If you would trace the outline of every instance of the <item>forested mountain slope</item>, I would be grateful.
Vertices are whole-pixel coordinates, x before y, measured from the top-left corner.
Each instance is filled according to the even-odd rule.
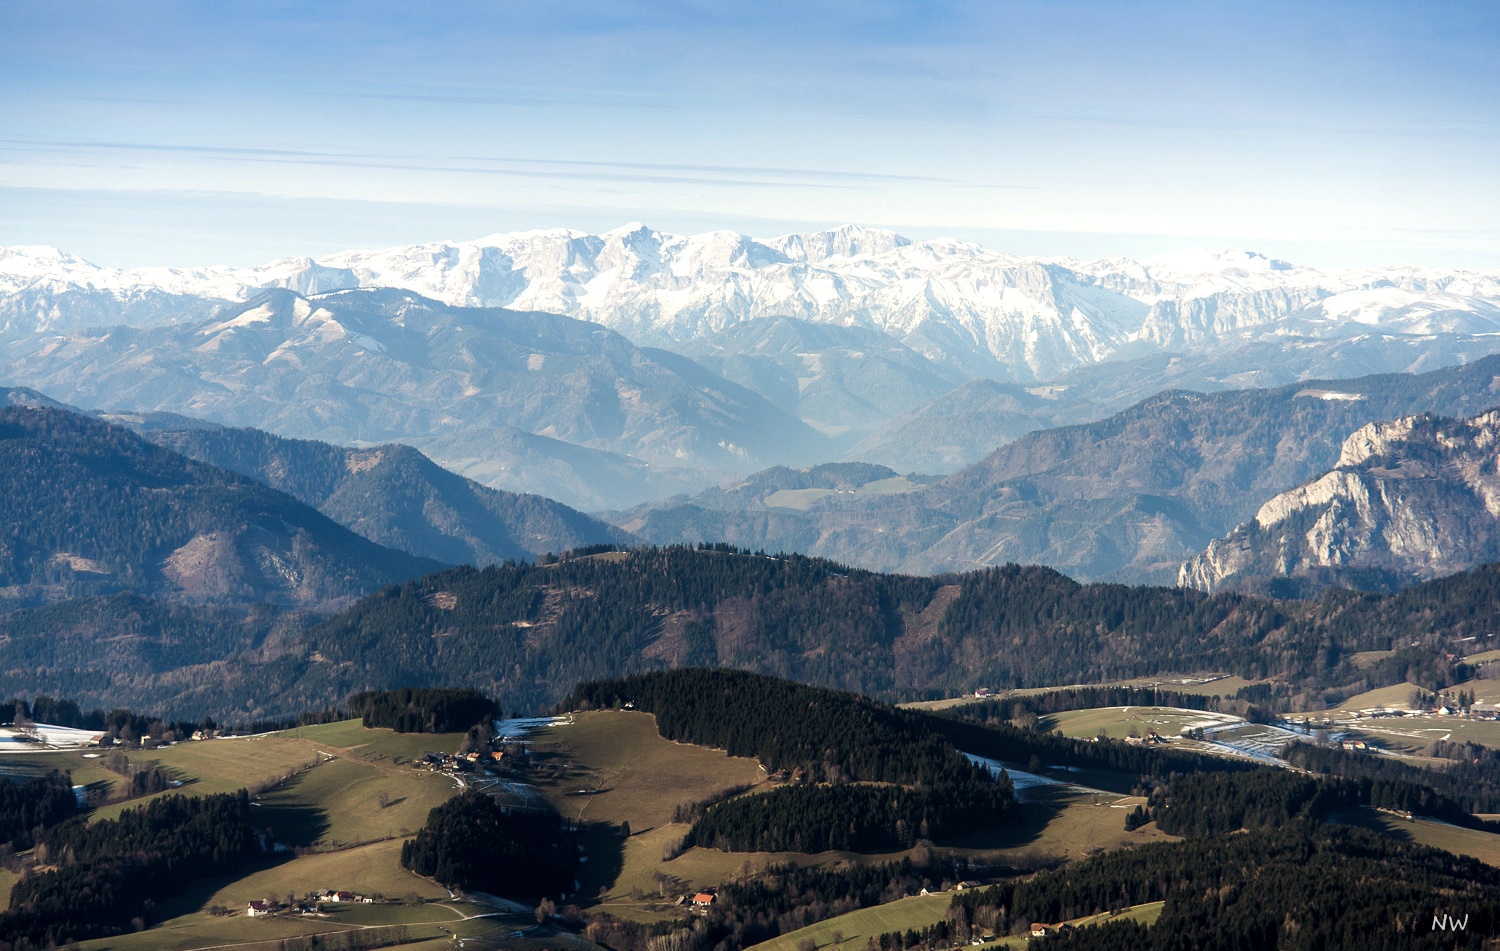
[[[0,581],[6,601],[14,605],[123,591],[195,601],[271,603],[329,608],[386,584],[436,570],[443,563],[375,545],[290,497],[251,480],[160,448],[121,428],[83,415],[44,406],[0,406],[0,519],[8,528],[0,543]]]
[[[1336,462],[1345,437],[1367,423],[1422,412],[1469,416],[1500,402],[1500,355],[1420,375],[1383,375],[1352,380],[1301,383],[1272,390],[1161,393],[1099,422],[1031,433],[997,450],[982,461],[918,490],[885,496],[831,495],[798,512],[749,509],[742,518],[719,519],[720,540],[751,548],[791,548],[876,569],[921,572],[960,570],[1009,562],[1046,564],[1083,579],[1172,582],[1182,562],[1252,515],[1266,500],[1327,470]],[[712,507],[690,499],[631,513],[630,530],[655,543],[673,543],[685,506]]]
[[[211,316],[146,328],[118,326],[51,337],[0,338],[10,378],[80,405],[178,412],[229,424],[348,445],[399,440],[416,446],[442,465],[500,488],[538,493],[589,507],[622,506],[677,491],[685,480],[700,486],[729,475],[825,454],[825,438],[762,397],[675,353],[640,347],[599,325],[552,314],[450,307],[401,290],[350,290],[308,298],[286,291],[268,291],[240,305],[224,305]],[[539,464],[511,465],[537,457]]]
[[[627,543],[628,533],[545,497],[495,490],[442,468],[408,445],[388,444],[365,448],[346,448],[310,440],[285,439],[256,429],[149,426],[143,431],[148,440],[194,459],[234,471],[286,493],[367,538],[385,546],[445,562],[484,565],[505,560],[526,560],[596,544]]]
[[[684,666],[727,666],[884,697],[911,698],[951,695],[976,688],[1098,682],[1154,674],[1211,670],[1284,679],[1290,692],[1321,700],[1329,689],[1351,693],[1408,680],[1434,689],[1467,677],[1453,653],[1472,651],[1500,631],[1500,567],[1491,566],[1384,597],[1335,591],[1320,601],[1271,601],[1234,594],[1208,595],[1193,590],[1080,584],[1045,568],[1013,566],[938,578],[875,574],[797,555],[772,557],[720,550],[647,549],[568,558],[555,564],[456,569],[381,590],[318,626],[269,638],[252,654],[225,653],[223,663],[189,666],[158,678],[161,705],[179,713],[176,697],[190,697],[196,713],[204,682],[215,684],[215,701],[246,715],[264,716],[320,707],[360,690],[416,686],[473,686],[496,696],[505,710],[536,709],[557,702],[576,681]],[[29,675],[39,691],[69,672],[36,664]],[[1397,650],[1374,666],[1356,667],[1349,655],[1365,650]],[[30,650],[19,640],[0,649],[0,669]]]
[[[1500,412],[1494,411],[1460,420],[1426,414],[1363,426],[1346,440],[1336,466],[1324,475],[1267,501],[1253,517],[1182,566],[1178,583],[1206,590],[1223,588],[1282,591],[1313,590],[1333,584],[1385,591],[1500,559]]]

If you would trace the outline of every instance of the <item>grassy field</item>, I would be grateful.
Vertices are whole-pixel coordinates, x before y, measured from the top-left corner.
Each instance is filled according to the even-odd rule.
[[[88,948],[176,950],[263,941],[271,951],[282,938],[329,931],[409,924],[413,938],[447,938],[438,923],[459,922],[468,912],[437,904],[350,906],[324,918],[247,919],[242,913],[248,900],[302,894],[332,888],[406,899],[445,899],[449,892],[399,867],[400,839],[424,825],[428,811],[457,792],[452,779],[398,764],[427,749],[456,749],[462,737],[395,734],[388,730],[366,730],[355,720],[280,734],[179,744],[162,750],[130,754],[133,761],[158,763],[183,782],[181,793],[204,794],[261,786],[291,776],[260,795],[252,808],[253,822],[272,829],[280,841],[322,849],[299,856],[264,856],[239,879],[201,882],[187,893],[169,901],[157,912],[166,920],[143,933],[90,943]],[[237,911],[233,916],[214,917],[206,910],[219,904]],[[97,814],[108,817],[141,800],[101,808]],[[488,934],[499,925],[486,919],[468,930]],[[335,849],[336,844],[374,841],[371,845]],[[512,920],[504,933],[516,930]]]
[[[1390,708],[1407,708],[1412,691],[1418,689],[1414,684],[1402,683],[1373,690],[1350,697],[1338,705],[1337,710],[1359,710],[1383,707]]]
[[[160,910],[166,919],[146,932],[86,943],[84,948],[132,951],[162,948],[170,951],[267,941],[271,951],[279,939],[300,934],[407,925],[413,938],[442,938],[445,948],[454,946],[440,927],[461,935],[497,938],[534,922],[529,916],[473,917],[493,912],[489,907],[431,900],[447,898],[447,891],[398,867],[400,842],[391,841],[344,851],[262,859],[260,868],[234,881],[206,881],[190,893],[168,903]],[[249,900],[297,896],[330,888],[422,901],[416,904],[337,905],[325,916],[250,919],[242,913]],[[209,915],[208,908],[224,905],[235,913],[224,917]]]
[[[1124,847],[1174,839],[1150,824],[1132,833],[1123,831],[1125,813],[1145,799],[1107,794],[1089,794],[1052,787],[1037,792],[1038,800],[1018,806],[1009,825],[937,843],[940,853],[959,858],[974,857],[1020,864],[1051,859],[1075,860]],[[757,869],[772,863],[791,862],[808,867],[853,862],[888,862],[910,856],[909,851],[862,855],[848,852],[803,853],[727,853],[694,847],[673,861],[654,864],[667,837],[655,833],[631,838],[620,883],[610,892],[612,901],[623,903],[618,913],[641,920],[654,920],[662,915],[630,913],[628,905],[649,910],[652,902],[632,899],[629,892],[632,885],[645,897],[655,888],[649,872],[659,870],[671,877],[678,893],[694,888],[707,887],[750,869]],[[628,854],[634,847],[644,850],[637,860]]]
[[[1364,669],[1387,657],[1392,656],[1395,652],[1391,650],[1373,650],[1353,653],[1349,658],[1356,668]]]
[[[1251,681],[1241,677],[1216,674],[1197,674],[1160,677],[1144,677],[1121,681],[1112,681],[1105,684],[1072,684],[998,691],[989,698],[1036,696],[1061,690],[1103,686],[1159,687],[1163,690],[1202,696],[1231,696],[1244,687],[1265,681]],[[977,702],[979,698],[964,696],[932,701],[916,701],[900,705],[912,709],[938,711]]]
[[[1177,737],[1185,730],[1195,727],[1206,727],[1238,722],[1238,718],[1222,714],[1166,707],[1131,706],[1100,708],[1063,712],[1042,718],[1042,728],[1047,729],[1056,728],[1066,736],[1078,738],[1092,738],[1102,732],[1112,738],[1123,738],[1133,733],[1143,736],[1152,730],[1166,737]]]
[[[1471,829],[1467,829],[1428,819],[1407,820],[1392,814],[1363,808],[1357,812],[1343,814],[1339,820],[1380,831],[1404,840],[1475,858],[1490,865],[1500,867],[1500,835]]]
[[[456,752],[464,739],[463,733],[437,734],[403,734],[382,728],[365,728],[359,719],[296,728],[276,735],[284,738],[308,740],[318,744],[341,749],[361,758],[373,760],[389,760],[398,763],[421,757],[425,752]]]
[[[686,833],[686,826],[671,824],[671,812],[681,803],[703,799],[718,790],[760,782],[765,775],[755,760],[662,739],[650,714],[622,711],[600,711],[574,715],[573,722],[544,728],[533,734],[536,749],[545,762],[562,764],[555,774],[537,783],[538,791],[565,816],[587,825],[584,842],[589,860],[581,870],[582,895],[595,896],[604,891],[610,899],[628,901],[658,889],[652,874],[663,864],[663,849]],[[677,874],[700,888],[723,880],[724,876],[705,878],[685,870]],[[621,823],[628,823],[633,836],[623,842],[617,833]],[[579,789],[599,790],[596,794],[577,795]],[[738,868],[742,859],[736,859],[731,869]]]
[[[1385,718],[1361,721],[1352,727],[1351,732],[1373,740],[1396,751],[1417,754],[1425,752],[1434,740],[1468,741],[1490,747],[1500,748],[1500,721],[1471,720],[1458,717],[1428,716],[1409,716],[1398,718]]]
[[[1482,665],[1500,660],[1500,649],[1494,649],[1466,656],[1464,659],[1466,663],[1473,665]]]
[[[544,728],[532,734],[538,749],[558,752],[573,765],[563,775],[537,785],[539,790],[563,815],[583,822],[629,823],[633,832],[645,831],[670,822],[672,811],[678,804],[699,799],[727,787],[759,783],[765,775],[754,759],[728,756],[725,752],[668,741],[659,735],[653,715],[629,711],[600,711],[575,715],[574,722]],[[601,790],[597,795],[573,795],[580,788]]]
[[[456,792],[452,780],[398,766],[426,749],[457,748],[462,735],[395,734],[388,730],[366,730],[355,720],[263,736],[184,743],[165,748],[128,754],[133,762],[160,765],[183,784],[173,791],[195,796],[276,786],[263,796],[264,820],[286,841],[303,845],[362,842],[415,832],[425,821],[427,812]],[[93,818],[110,818],[144,800],[106,805],[95,812]],[[97,775],[113,777],[92,761],[82,760]],[[382,808],[377,800],[384,791],[389,804]]]
[[[0,909],[8,907],[11,889],[19,878],[15,873],[0,868]]]
[[[132,763],[160,765],[183,784],[170,792],[201,796],[266,786],[325,759],[315,748],[308,744],[271,737],[259,737],[183,743],[152,751],[127,753]],[[143,798],[102,806],[92,814],[91,820],[115,817],[124,809],[139,805]]]
[[[412,835],[425,824],[429,811],[453,796],[457,790],[454,780],[439,774],[342,758],[331,759],[260,796],[255,810],[257,823],[272,827],[280,841],[299,846],[330,847]]]
[[[113,791],[120,777],[101,766],[102,755],[94,752],[67,750],[0,755],[0,775],[22,778],[43,775],[54,768],[70,773],[74,784],[88,786],[92,789],[104,791],[106,795]]]
[[[580,875],[583,896],[604,902],[606,910],[635,920],[652,921],[681,914],[663,902],[688,891],[709,887],[745,871],[776,862],[821,865],[852,861],[890,861],[909,854],[902,852],[874,855],[834,852],[813,855],[784,853],[728,853],[695,847],[667,862],[663,857],[686,833],[687,825],[670,822],[673,806],[730,786],[755,783],[764,775],[754,761],[662,739],[656,731],[654,718],[642,713],[602,711],[576,715],[572,723],[552,726],[534,735],[543,773],[554,768],[556,775],[536,783],[539,791],[565,814],[585,824],[588,861]],[[1132,833],[1123,832],[1124,814],[1141,800],[1108,793],[1063,792],[1055,789],[1041,793],[1039,801],[1019,806],[1009,826],[937,844],[942,851],[959,857],[984,856],[1022,860],[1040,857],[1076,859],[1110,849],[1167,838],[1151,825]],[[622,822],[630,823],[631,837],[622,840],[617,829]],[[596,795],[576,795],[578,789],[600,789]]]
[[[1112,921],[1135,921],[1148,926],[1155,924],[1160,917],[1165,902],[1153,902],[1130,907],[1116,915],[1105,913],[1071,920],[1067,922],[1077,928],[1102,924]],[[1032,939],[1026,934],[1002,938],[996,941],[980,945],[980,949],[995,948],[1026,948]],[[1060,924],[1063,922],[1053,922],[1050,924]]]
[[[972,834],[958,841],[938,843],[959,856],[980,855],[1021,860],[1030,857],[1076,860],[1123,847],[1176,839],[1161,832],[1151,823],[1133,832],[1124,832],[1124,818],[1129,810],[1145,802],[1143,798],[1104,793],[1092,794],[1052,787],[1035,792],[1036,800],[1017,807],[1015,819],[1005,828]]]
[[[289,937],[352,930],[352,926],[315,918],[286,918],[280,917],[249,919],[241,915],[222,918],[203,918],[191,921],[175,920],[139,933],[85,942],[75,946],[82,951],[188,951],[198,949],[234,947],[238,951],[278,951],[282,940]],[[437,923],[407,924],[409,939],[442,941],[430,947],[455,947],[449,934]],[[499,926],[485,921],[480,930],[497,938],[506,932]],[[459,922],[450,931],[456,932],[471,923]],[[419,945],[407,943],[400,947],[409,948]]]
[[[204,900],[205,907],[217,904],[238,907],[252,900],[331,889],[345,889],[362,894],[378,893],[395,899],[414,895],[425,899],[448,898],[447,890],[407,871],[399,866],[400,841],[393,840],[334,852],[307,854],[283,861],[221,886]]]
[[[792,951],[810,938],[819,949],[843,951],[861,951],[871,937],[890,932],[921,929],[944,919],[952,900],[953,893],[941,893],[933,895],[909,897],[893,902],[856,911],[817,923],[755,946],[758,951]],[[1109,921],[1132,920],[1148,925],[1154,924],[1160,916],[1164,902],[1154,902],[1133,907],[1116,915],[1104,914],[1075,919],[1068,922],[1076,927],[1084,927]],[[988,948],[1024,948],[1030,940],[1029,935],[1007,936],[980,946]],[[833,939],[836,932],[843,940],[836,944]]]
[[[1492,703],[1500,702],[1500,679],[1475,678],[1459,683],[1447,688],[1449,693],[1456,693],[1460,691],[1472,692],[1477,700]]]
[[[852,912],[811,925],[756,946],[759,951],[795,951],[801,942],[811,938],[819,948],[862,949],[870,937],[894,931],[919,930],[943,919],[952,900],[952,894],[940,893],[926,896],[914,896]],[[841,933],[842,943],[835,944],[833,938],[835,932]]]

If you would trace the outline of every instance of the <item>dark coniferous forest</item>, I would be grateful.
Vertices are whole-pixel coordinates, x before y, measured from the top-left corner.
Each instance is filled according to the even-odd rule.
[[[56,868],[19,880],[12,890],[8,910],[0,915],[0,939],[16,947],[52,945],[131,930],[131,919],[142,916],[147,906],[174,895],[199,878],[231,869],[252,846],[248,797],[243,790],[237,794],[222,794],[198,798],[167,795],[121,813],[118,818],[90,823],[80,818],[48,828],[37,847]]]
[[[572,890],[577,853],[574,843],[556,813],[507,809],[485,794],[471,792],[458,796],[431,811],[426,824],[413,839],[403,844],[400,863],[406,868],[451,887],[536,898],[546,895],[558,896]]]
[[[404,733],[442,733],[463,732],[475,724],[486,723],[500,713],[495,702],[472,688],[403,688],[398,690],[361,692],[350,697],[345,706],[350,717],[360,717],[365,727],[385,727]]]
[[[73,815],[76,809],[75,798],[70,777],[64,772],[52,770],[46,776],[24,781],[9,781],[0,777],[0,844],[7,844],[13,849],[19,851],[29,848],[34,844],[36,829],[49,827]]]
[[[971,762],[917,717],[857,695],[806,686],[739,671],[692,668],[580,685],[565,705],[582,709],[630,706],[655,715],[662,736],[757,758],[770,770],[789,772],[795,784],[698,808],[686,843],[734,851],[824,851],[830,849],[872,850],[910,847],[919,841],[1002,824],[1011,801],[1010,786]]]
[[[1159,921],[1148,930],[1127,924],[1106,924],[1047,939],[1047,947],[1176,951],[1197,948],[1280,948],[1301,951],[1369,951],[1483,947],[1500,925],[1500,871],[1480,862],[1357,829],[1297,821],[1266,832],[1233,833],[1151,845],[1092,858],[1060,870],[954,897],[961,919],[980,922],[1003,933],[1030,922],[1052,923],[1153,901],[1166,901]],[[1449,909],[1470,917],[1464,933],[1440,932],[1431,925],[1435,912]]]

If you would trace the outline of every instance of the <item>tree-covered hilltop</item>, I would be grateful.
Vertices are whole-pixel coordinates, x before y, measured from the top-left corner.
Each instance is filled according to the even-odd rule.
[[[1147,845],[1084,860],[1062,869],[955,895],[950,921],[962,928],[1015,934],[1034,922],[1053,923],[1154,901],[1165,901],[1159,920],[1147,929],[1131,923],[1106,924],[1046,938],[1047,948],[1171,951],[1193,948],[1278,948],[1299,951],[1374,951],[1485,946],[1500,925],[1500,870],[1472,859],[1348,827],[1324,827],[1300,820],[1271,831],[1238,833]],[[1450,912],[1467,920],[1467,928],[1457,934],[1432,927],[1433,916]]]
[[[506,711],[550,708],[580,681],[689,666],[732,667],[890,699],[936,698],[971,690],[1109,681],[1191,670],[1214,670],[1279,681],[1246,701],[1304,708],[1406,680],[1437,691],[1472,675],[1459,657],[1500,632],[1500,566],[1489,566],[1385,596],[1332,591],[1317,601],[1281,601],[1171,589],[1079,584],[1046,568],[1012,566],[931,578],[871,573],[800,555],[763,555],[716,546],[579,553],[543,563],[453,569],[377,591],[321,624],[263,607],[236,616],[213,606],[170,604],[132,595],[83,599],[0,615],[0,691],[65,694],[94,705],[149,706],[175,716],[265,720],[329,706],[358,691],[419,687],[472,687],[496,698]],[[1394,651],[1366,667],[1353,663],[1354,652]],[[95,636],[111,638],[111,652],[97,652]]]
[[[1108,681],[1173,671],[1215,669],[1255,678],[1286,677],[1292,691],[1320,701],[1330,687],[1350,694],[1412,677],[1428,688],[1447,686],[1466,673],[1449,655],[1460,637],[1486,638],[1500,628],[1500,567],[1489,567],[1384,597],[1338,592],[1316,602],[1284,602],[1173,589],[1080,584],[1048,569],[1016,566],[931,578],[876,574],[798,555],[769,556],[716,547],[647,549],[562,559],[558,563],[457,569],[382,590],[299,638],[282,658],[238,665],[233,674],[261,696],[279,696],[291,708],[313,708],[357,690],[436,685],[470,685],[498,698],[508,710],[550,706],[576,682],[686,665],[733,667],[865,694],[906,699],[950,695],[979,686],[1013,687]],[[1401,645],[1403,655],[1361,670],[1349,655]]]
[[[486,794],[470,791],[431,810],[426,824],[415,837],[402,844],[400,860],[403,867],[450,887],[490,891],[499,894],[535,897],[572,892],[578,849],[555,812],[530,812],[508,809]]]
[[[686,843],[734,851],[783,851],[868,850],[911,847],[918,840],[1002,824],[1012,799],[1009,783],[968,760],[923,718],[855,694],[813,687],[735,670],[687,669],[581,684],[565,703],[578,709],[631,707],[655,715],[661,736],[759,759],[768,770],[789,774],[795,784],[696,808]]]
[[[151,708],[166,717],[211,715],[236,721],[262,718],[265,702],[275,703],[275,698],[235,692],[225,682],[230,659],[284,643],[317,619],[307,612],[285,611],[270,605],[219,606],[159,600],[126,593],[73,600],[0,614],[0,696],[32,695],[38,692],[66,696],[83,706]]]
[[[800,771],[811,782],[858,780],[899,784],[921,784],[969,767],[961,755],[920,717],[857,694],[820,688],[738,670],[692,668],[579,684],[563,702],[564,708],[581,710],[620,708],[626,704],[655,716],[659,732],[664,738],[726,750],[732,756],[755,757],[771,771]]]
[[[144,417],[143,434],[153,442],[194,459],[238,473],[282,491],[378,544],[445,562],[483,565],[508,560],[532,560],[548,552],[555,553],[600,543],[625,543],[630,534],[546,497],[495,490],[444,469],[410,446],[393,444],[354,449],[311,440],[288,439],[255,429],[174,425],[151,414]]]
[[[21,879],[12,889],[8,911],[0,914],[0,939],[14,947],[54,947],[75,940],[121,933],[131,928],[131,917],[144,917],[155,903],[183,891],[189,884],[233,867],[252,846],[248,795],[243,791],[201,797],[167,796],[122,812],[118,818],[89,823],[83,817],[53,826],[42,835],[37,855],[53,868]]]
[[[475,690],[467,688],[403,688],[392,691],[368,691],[355,694],[348,699],[346,709],[350,717],[361,717],[364,727],[383,727],[406,733],[443,733],[462,732],[477,724],[488,723],[499,712],[494,701]]]
[[[439,569],[442,563],[377,546],[295,500],[258,483],[156,446],[123,429],[87,416],[48,407],[0,406],[0,520],[8,527],[0,543],[0,587],[12,605],[126,591],[200,601],[239,602],[271,601],[308,606],[334,606],[390,583]]]

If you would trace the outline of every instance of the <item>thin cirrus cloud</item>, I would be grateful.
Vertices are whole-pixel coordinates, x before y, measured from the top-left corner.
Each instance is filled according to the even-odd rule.
[[[953,185],[958,183],[938,177],[833,169],[673,163],[574,160],[474,155],[444,156],[405,156],[392,153],[357,153],[261,147],[107,141],[0,139],[0,153],[86,156],[91,154],[160,153],[222,161],[404,171],[490,175],[526,178],[577,179],[668,184],[727,185],[755,187],[843,188],[883,184]],[[1023,188],[1028,186],[985,183],[984,188]],[[86,163],[74,162],[71,167],[86,167]]]
[[[1499,256],[1500,181],[1489,168],[1500,145],[1500,6],[1468,0],[1433,0],[1420,11],[1392,0],[1347,6],[1282,0],[1230,5],[1181,0],[1043,2],[1039,0],[776,0],[745,7],[690,0],[658,5],[599,0],[521,6],[462,0],[445,7],[347,0],[315,4],[79,0],[65,4],[0,3],[0,188],[30,189],[26,215],[0,206],[0,243],[62,243],[82,233],[103,257],[146,254],[143,241],[90,239],[113,213],[110,233],[127,236],[141,206],[196,231],[192,247],[239,259],[252,253],[241,236],[286,224],[287,243],[372,242],[329,215],[290,217],[281,203],[227,204],[221,235],[199,230],[204,193],[383,203],[413,215],[413,234],[452,226],[454,205],[486,208],[485,228],[630,220],[727,226],[736,221],[887,224],[933,236],[1002,235],[1013,252],[1167,251],[1185,244],[1252,247],[1287,258],[1311,248],[1311,263],[1375,259],[1480,264]],[[152,196],[131,206],[81,194],[99,188]]]

